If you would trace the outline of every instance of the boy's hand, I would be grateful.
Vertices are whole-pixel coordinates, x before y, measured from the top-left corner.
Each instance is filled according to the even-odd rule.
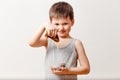
[[[66,67],[65,63],[63,63],[58,67],[51,67],[52,72],[55,74],[67,74],[68,70]]]
[[[59,39],[57,34],[58,30],[55,25],[54,25],[49,22],[48,23],[43,25],[44,26],[46,31],[45,36],[50,38],[56,42],[59,42]]]
[[[47,36],[55,38],[57,34],[57,30],[58,31],[56,27],[54,25],[49,22],[43,26],[45,26]]]
[[[56,68],[52,67],[51,69],[54,75],[55,74],[67,74],[68,73],[68,69],[66,67],[62,67]]]

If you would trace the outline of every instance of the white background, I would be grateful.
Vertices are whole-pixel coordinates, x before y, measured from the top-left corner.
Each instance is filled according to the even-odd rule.
[[[50,7],[53,3],[58,1],[52,0],[0,0],[0,79],[42,79],[44,76],[44,64],[45,50],[43,47],[39,48],[33,48],[28,45],[27,42],[35,31],[45,22],[49,20],[48,12]],[[93,79],[94,78],[120,78],[120,25],[120,0],[63,0],[68,2],[73,6],[75,15],[75,22],[74,26],[71,31],[71,35],[78,39],[81,39],[84,45],[86,52],[87,55],[89,59],[91,67],[91,71],[89,75],[87,75],[83,76],[79,75],[79,78]]]

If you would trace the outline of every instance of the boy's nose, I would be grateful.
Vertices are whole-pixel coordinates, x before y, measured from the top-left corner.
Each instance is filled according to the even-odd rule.
[[[59,26],[59,30],[63,30],[65,28],[62,26],[63,25]]]

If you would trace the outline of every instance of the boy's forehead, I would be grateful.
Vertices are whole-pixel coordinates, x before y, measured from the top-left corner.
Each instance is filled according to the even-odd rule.
[[[70,17],[53,17],[52,20],[53,21],[66,20],[64,21],[69,20],[70,20]]]

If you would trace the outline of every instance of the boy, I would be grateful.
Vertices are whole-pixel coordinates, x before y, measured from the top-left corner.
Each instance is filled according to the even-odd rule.
[[[88,59],[85,53],[84,48],[81,41],[77,39],[72,38],[69,33],[74,23],[74,16],[73,9],[71,5],[65,2],[58,2],[54,4],[51,7],[49,12],[50,22],[49,22],[38,29],[38,32],[37,30],[29,41],[29,45],[33,47],[39,47],[43,46],[46,48],[45,65],[46,79],[53,80],[77,80],[77,75],[80,74],[88,74],[90,70],[90,67]],[[80,65],[81,66],[77,67],[77,60],[79,61]]]

